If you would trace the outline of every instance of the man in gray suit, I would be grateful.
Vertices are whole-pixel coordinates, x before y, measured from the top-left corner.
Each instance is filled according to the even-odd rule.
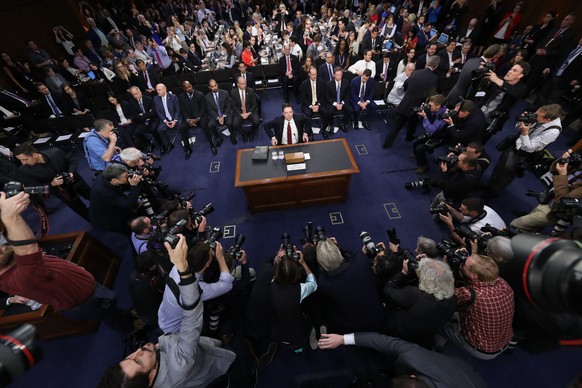
[[[318,346],[322,349],[332,349],[342,345],[355,345],[370,348],[389,355],[395,356],[394,371],[397,376],[392,382],[396,387],[396,381],[419,380],[429,387],[486,387],[486,384],[474,368],[462,360],[428,350],[416,344],[393,337],[370,332],[341,335],[335,334],[323,334]]]
[[[203,387],[225,374],[235,359],[235,354],[228,350],[218,347],[219,341],[200,336],[203,320],[203,304],[200,300],[200,291],[197,279],[190,269],[186,258],[188,249],[184,236],[180,235],[179,241],[174,250],[169,244],[165,243],[171,262],[177,267],[181,282],[177,285],[183,313],[179,332],[159,336],[159,344],[147,343],[136,351],[128,356],[117,365],[110,367],[100,382],[99,387],[116,387],[125,386],[131,382],[139,386],[159,388],[172,387]]]
[[[476,91],[470,91],[472,85],[473,71],[479,68],[482,63],[489,62],[500,52],[500,45],[495,44],[490,46],[486,49],[481,57],[468,59],[462,69],[456,84],[447,96],[447,101],[450,106],[454,106],[460,102],[460,97],[472,100]]]

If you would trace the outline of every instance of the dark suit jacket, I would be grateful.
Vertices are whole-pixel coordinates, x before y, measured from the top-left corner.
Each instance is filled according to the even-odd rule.
[[[256,113],[258,108],[257,107],[257,103],[255,91],[249,88],[245,88],[245,105],[247,113]],[[239,89],[238,87],[234,89],[230,92],[231,100],[231,108],[233,115],[238,115],[242,113],[242,103]]]
[[[337,94],[336,81],[332,80],[326,84],[327,96],[327,104],[333,104],[337,100]],[[350,104],[350,88],[349,81],[342,78],[340,86],[340,97],[342,101],[346,104]]]
[[[56,94],[50,94],[53,100],[64,116],[70,114],[70,110],[68,109],[68,105],[65,101],[62,95]],[[40,103],[40,108],[41,114],[44,118],[48,118],[50,116],[54,114],[45,96],[41,95],[39,99]]]
[[[356,106],[360,100],[359,96],[361,85],[361,76],[359,76],[354,78],[351,82],[350,89],[350,98],[352,106]],[[374,85],[375,85],[374,79],[370,78],[366,81],[365,93],[363,101],[369,101],[373,104]]]
[[[437,74],[440,76],[444,77],[447,72],[449,71],[450,67],[448,52],[447,53],[446,49],[442,49],[436,54],[440,57],[440,61],[439,66],[437,69]],[[452,58],[454,62],[457,59],[461,58],[461,54],[460,50],[457,49],[456,48],[452,54]]]
[[[180,124],[183,120],[183,116],[182,116],[179,102],[178,97],[172,94],[167,93],[167,104],[168,110],[173,120],[177,120]],[[153,98],[154,104],[154,108],[158,118],[162,123],[166,118],[161,96],[156,96]]]
[[[219,89],[218,94],[218,99],[221,111],[224,116],[229,116],[231,113],[231,101],[229,93],[227,91]],[[214,97],[212,91],[205,95],[208,118],[211,119],[215,119],[218,115],[218,111]]]
[[[150,80],[151,86],[155,89],[156,85],[161,82],[161,80],[157,72],[151,70],[147,70],[147,73]],[[147,88],[147,82],[144,74],[142,71],[138,71],[139,88],[144,92]]]
[[[394,368],[396,375],[406,375],[415,374],[429,386],[442,387],[458,386],[476,388],[483,388],[487,386],[475,369],[463,360],[428,350],[418,345],[397,338],[374,333],[355,333],[355,345],[370,348],[395,357]]]
[[[465,97],[470,87],[472,78],[472,74],[473,70],[479,68],[482,61],[484,61],[482,57],[477,58],[473,58],[468,60],[463,67],[456,84],[447,96],[447,100],[450,105],[454,105],[460,101],[459,97]]]
[[[132,117],[133,111],[132,111],[128,102],[123,100],[119,100],[124,115],[127,119],[131,119]],[[120,121],[120,119],[119,115],[117,111],[113,105],[109,105],[109,115],[115,126],[119,125]],[[163,108],[162,106],[162,110],[163,112]]]
[[[279,116],[273,120],[264,124],[264,128],[269,138],[275,137],[279,145],[281,144],[282,140],[283,133],[285,120],[283,116]],[[308,124],[309,121],[302,116],[298,115],[294,115],[293,119],[297,128],[299,142],[303,142],[303,133],[311,134],[311,131]]]
[[[397,113],[401,114],[407,117],[411,117],[414,113],[412,108],[418,106],[437,91],[438,76],[429,69],[425,68],[420,70],[415,70],[408,79],[404,82],[404,88],[406,92],[401,102],[397,108]]]
[[[291,63],[291,68],[294,76],[297,77],[299,74],[299,62],[298,58],[294,55],[290,55]],[[279,59],[279,71],[280,75],[284,77],[287,71],[287,65],[286,58],[287,57],[283,56]]]
[[[202,124],[205,120],[207,114],[206,101],[203,93],[197,90],[193,89],[192,94],[192,98],[190,98],[186,92],[179,94],[179,100],[182,112],[184,119],[200,119]]]
[[[301,105],[304,110],[308,109],[312,104],[312,96],[311,79],[307,79],[301,84],[300,97]],[[317,100],[320,104],[324,104],[326,97],[326,83],[322,80],[318,78],[316,81],[316,94]]]
[[[82,111],[86,109],[92,110],[93,106],[91,102],[85,94],[77,92],[76,94],[77,96],[77,100],[80,106],[80,110]],[[74,108],[77,108],[72,98],[67,94],[63,94],[63,97],[65,102],[67,106],[67,110],[70,112],[74,112]]]
[[[90,28],[87,32],[87,36],[89,40],[93,43],[93,45],[97,50],[101,48],[102,44],[101,45],[101,40],[98,35],[94,28]],[[96,28],[105,36],[107,36],[107,33],[103,32],[99,27]]]
[[[376,39],[374,47],[372,47],[372,40],[371,35],[367,33],[362,40],[361,48],[360,48],[359,52],[363,54],[366,50],[381,50],[381,48],[383,43],[383,39],[384,38],[379,35]]]
[[[395,74],[397,67],[397,63],[396,61],[392,59],[389,61],[388,68],[388,73],[387,78],[386,80],[382,80],[381,76],[383,72],[384,68],[384,60],[382,59],[376,62],[376,68],[375,79],[378,81],[390,82],[395,76]]]
[[[141,123],[145,123],[146,120],[151,120],[156,118],[156,114],[153,102],[153,98],[147,95],[142,95],[142,102],[144,107],[145,113],[143,113],[141,109],[138,101],[133,98],[130,98],[128,103],[130,107],[132,121]]]
[[[318,79],[320,79],[327,83],[328,82],[332,79],[333,79],[333,70],[335,66],[335,64],[331,64],[332,72],[330,76],[329,72],[329,68],[327,62],[326,62],[321,65],[320,66],[318,70]]]
[[[248,71],[247,71],[245,75],[246,75],[247,86],[248,88],[252,88],[254,90],[256,86],[255,81],[256,81],[255,78],[254,74]],[[241,74],[242,73],[238,72],[234,74],[233,78],[233,82],[236,86],[236,82],[237,78],[241,76]]]
[[[460,143],[466,145],[472,142],[482,142],[484,131],[487,125],[483,112],[477,106],[473,111],[470,115],[463,119],[456,119],[454,126],[445,128],[445,137],[447,138],[449,145],[453,146]]]
[[[570,82],[574,80],[582,81],[582,54],[578,54],[569,64],[564,70],[559,80],[558,86],[561,88],[567,88]],[[555,74],[566,60],[573,50],[578,46],[577,41],[576,44],[570,45],[562,51],[562,55],[558,56],[552,65],[551,70],[551,74]]]

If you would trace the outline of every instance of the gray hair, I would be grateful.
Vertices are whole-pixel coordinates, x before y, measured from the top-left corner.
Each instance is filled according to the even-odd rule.
[[[119,178],[122,174],[128,172],[128,168],[124,165],[119,163],[112,163],[107,166],[103,172],[103,175],[105,179],[109,182],[113,179],[115,178]]]
[[[324,270],[328,272],[332,271],[336,269],[342,264],[344,260],[338,247],[338,246],[328,239],[326,239],[317,243],[316,250],[316,257],[319,264]]]
[[[429,57],[426,62],[426,67],[433,69],[435,69],[439,66],[440,62],[440,58],[438,55],[434,55],[430,57]]]
[[[487,255],[497,262],[507,262],[512,260],[514,256],[514,253],[511,246],[511,241],[509,238],[502,236],[495,236],[490,239],[487,243],[487,247],[486,249]]]
[[[416,271],[419,279],[419,284],[418,288],[423,291],[434,296],[438,300],[448,299],[454,295],[454,279],[453,274],[448,264],[442,261],[428,258],[424,258],[419,261],[419,265]]]
[[[130,147],[122,150],[119,155],[122,160],[125,161],[137,161],[143,157],[143,155],[141,151],[136,148]]]
[[[439,253],[436,247],[436,242],[429,238],[420,235],[417,240],[417,254],[424,254],[429,257],[434,258],[439,256]]]
[[[113,126],[113,122],[111,120],[103,119],[98,119],[93,123],[94,127],[97,132],[101,132],[105,130],[109,125],[112,126]]]

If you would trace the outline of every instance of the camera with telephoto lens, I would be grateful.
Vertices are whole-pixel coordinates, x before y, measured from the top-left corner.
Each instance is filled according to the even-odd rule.
[[[175,248],[178,242],[179,242],[179,238],[178,234],[182,233],[186,225],[186,220],[182,219],[183,220],[178,221],[175,225],[168,230],[163,239],[163,242],[168,242],[172,248]]]
[[[245,238],[243,234],[238,234],[235,239],[235,243],[229,248],[228,253],[232,255],[232,257],[236,259],[237,260],[239,260],[242,256],[241,248],[246,239]]]
[[[32,196],[48,196],[49,192],[49,185],[28,186],[24,186],[21,182],[11,181],[4,185],[4,190],[6,193],[7,198],[13,197],[21,192],[25,192]]]
[[[33,342],[36,329],[32,324],[27,323],[18,327],[7,334],[1,336],[0,341],[0,386],[5,387],[10,385],[13,381],[32,367],[40,360],[42,354],[41,349],[33,346]]]
[[[458,272],[461,264],[465,262],[469,255],[465,250],[459,250],[458,245],[453,242],[449,240],[444,240],[437,243],[436,248],[442,255],[447,257],[447,261],[453,272]]]
[[[456,229],[456,233],[461,237],[470,241],[476,240],[478,247],[478,252],[474,252],[472,253],[484,252],[486,249],[488,240],[493,237],[493,235],[487,234],[480,234],[472,230],[467,224],[462,224]],[[467,244],[468,246],[471,244]]]
[[[301,244],[305,244],[309,243],[314,244],[316,243],[316,239],[314,238],[313,231],[313,223],[310,221],[304,226],[303,231],[303,237],[300,241]]]
[[[65,184],[69,184],[74,183],[75,180],[73,176],[71,176],[71,173],[67,172],[63,172],[57,175],[63,178],[63,183]]]
[[[378,253],[383,252],[386,250],[380,245],[377,245],[373,242],[371,237],[370,236],[367,231],[362,231],[359,235],[365,248],[366,252],[369,257],[375,257]]]
[[[132,169],[128,169],[128,177],[130,178],[136,175],[143,176],[143,171],[141,169],[137,169],[131,168]]]
[[[154,161],[158,161],[161,160],[161,157],[151,152],[147,152],[149,153],[145,153],[143,157],[144,160],[151,159]]]
[[[573,153],[567,158],[562,158],[558,159],[557,163],[562,164],[568,163],[568,168],[570,171],[570,169],[574,170],[579,169],[582,164],[582,155],[579,153]]]
[[[203,219],[202,217],[204,217],[211,213],[215,210],[213,206],[212,202],[209,202],[201,209],[195,212],[192,208],[190,211],[191,219],[196,221],[197,225],[200,225]]]
[[[448,147],[447,152],[447,154],[453,153],[457,155],[459,155],[467,150],[467,147],[459,144],[453,147]]]
[[[510,226],[505,229],[501,230],[494,227],[487,223],[485,226],[481,227],[481,231],[485,233],[489,233],[493,236],[499,236],[506,237],[510,238],[516,235],[521,233],[522,232],[518,229],[512,226]]]
[[[163,210],[163,211],[150,217],[151,223],[153,227],[157,227],[162,224],[166,222],[166,219],[168,214],[168,210]]]
[[[412,189],[417,189],[421,188],[428,189],[429,185],[429,179],[428,177],[424,177],[423,179],[417,181],[409,182],[405,183],[405,188],[409,190]]]
[[[408,260],[408,268],[411,270],[417,270],[419,266],[419,261],[415,256],[409,249],[406,249],[399,253],[402,256],[403,260]]]
[[[437,163],[445,163],[448,168],[450,169],[455,167],[458,161],[458,155],[454,154],[450,155],[450,154],[446,155],[442,155],[437,157]]]
[[[576,216],[582,216],[582,199],[578,198],[562,197],[557,205],[557,208],[554,214],[556,218],[564,221],[568,221],[572,220]]]
[[[440,214],[444,216],[448,216],[449,214],[449,212],[446,203],[442,203],[438,205],[430,208],[429,210],[430,214],[437,215],[435,214]]]
[[[482,67],[480,67],[472,71],[472,81],[476,81],[481,79],[490,71],[491,71],[495,72],[496,68],[496,64],[493,62],[482,62]]]
[[[536,113],[532,112],[523,112],[515,121],[520,122],[527,125],[531,124],[535,124],[537,121],[537,117]]]
[[[400,241],[398,237],[397,236],[396,229],[394,228],[390,228],[386,230],[389,240],[389,242],[395,245],[400,245]]]
[[[221,229],[218,227],[213,227],[209,232],[208,237],[205,243],[209,245],[212,250],[216,250],[216,242],[221,238],[223,234]]]
[[[285,251],[286,256],[293,259],[297,261],[300,259],[299,253],[295,250],[294,246],[292,245],[290,235],[286,232],[284,232],[281,237],[282,241],[281,246]]]
[[[326,238],[325,229],[321,226],[317,226],[316,228],[314,237],[317,242],[323,241],[327,239]]]

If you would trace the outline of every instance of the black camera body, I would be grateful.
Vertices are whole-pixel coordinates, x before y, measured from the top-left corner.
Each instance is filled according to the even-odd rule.
[[[458,155],[454,154],[452,155],[442,155],[438,157],[437,158],[437,163],[445,163],[449,169],[455,167],[457,163],[458,159]]]
[[[205,243],[209,245],[212,250],[216,250],[216,242],[221,238],[223,234],[221,229],[218,227],[213,227],[209,232],[209,236],[205,242]]]
[[[454,121],[459,118],[459,113],[457,110],[453,109],[448,109],[442,114],[442,118],[445,119],[450,119]]]
[[[7,198],[13,197],[21,192],[25,192],[32,196],[48,196],[49,192],[49,185],[28,186],[24,186],[21,182],[14,181],[10,181],[4,185],[4,190],[6,193]]]
[[[293,259],[297,261],[301,258],[299,254],[295,249],[291,241],[290,235],[286,232],[284,232],[281,237],[282,241],[281,246],[285,251],[286,256]]]
[[[70,184],[74,183],[75,180],[73,176],[69,175],[72,173],[67,172],[63,172],[57,175],[63,178],[63,183],[66,184]]]
[[[535,113],[531,112],[524,112],[518,117],[516,121],[527,125],[534,124],[537,122],[537,116]]]
[[[431,207],[429,210],[430,214],[437,215],[435,214],[440,214],[444,216],[448,216],[449,214],[448,208],[447,207],[445,203],[442,203],[437,206]]]
[[[447,261],[454,273],[458,273],[461,265],[465,262],[468,257],[468,253],[464,251],[458,251],[458,246],[453,242],[449,240],[444,240],[437,243],[436,248],[442,255],[447,257]]]
[[[241,248],[246,239],[244,235],[239,233],[236,237],[235,242],[231,247],[228,252],[230,254],[237,260],[239,260],[242,256]]]
[[[191,208],[190,215],[192,220],[196,221],[197,225],[200,225],[203,219],[202,217],[204,217],[211,213],[215,210],[213,206],[212,202],[210,202],[205,205],[204,205],[202,209],[195,211]]]
[[[406,249],[400,253],[404,260],[408,260],[408,268],[411,270],[417,270],[419,267],[419,261],[410,250]]]
[[[493,62],[483,62],[481,67],[478,68],[472,71],[472,81],[474,81],[481,80],[489,71],[493,71],[493,73],[496,69],[496,64]]]
[[[175,225],[168,230],[163,239],[163,242],[168,242],[169,245],[174,249],[179,241],[179,237],[178,234],[182,233],[186,224],[186,220],[182,219],[182,220],[178,221]]]
[[[429,187],[429,179],[428,177],[424,177],[423,179],[417,181],[409,182],[405,183],[405,188],[409,190],[414,189],[428,189]]]
[[[427,113],[430,109],[428,105],[429,104],[423,103],[421,105],[417,107],[413,107],[412,109],[414,113],[418,113],[422,111],[423,111],[428,114],[429,113]]]
[[[570,169],[579,169],[582,164],[582,155],[579,153],[573,153],[567,158],[560,158],[557,163],[562,164],[568,163],[569,170]]]
[[[452,153],[459,155],[467,150],[467,147],[459,144],[453,147],[448,147],[447,152],[447,154]]]

